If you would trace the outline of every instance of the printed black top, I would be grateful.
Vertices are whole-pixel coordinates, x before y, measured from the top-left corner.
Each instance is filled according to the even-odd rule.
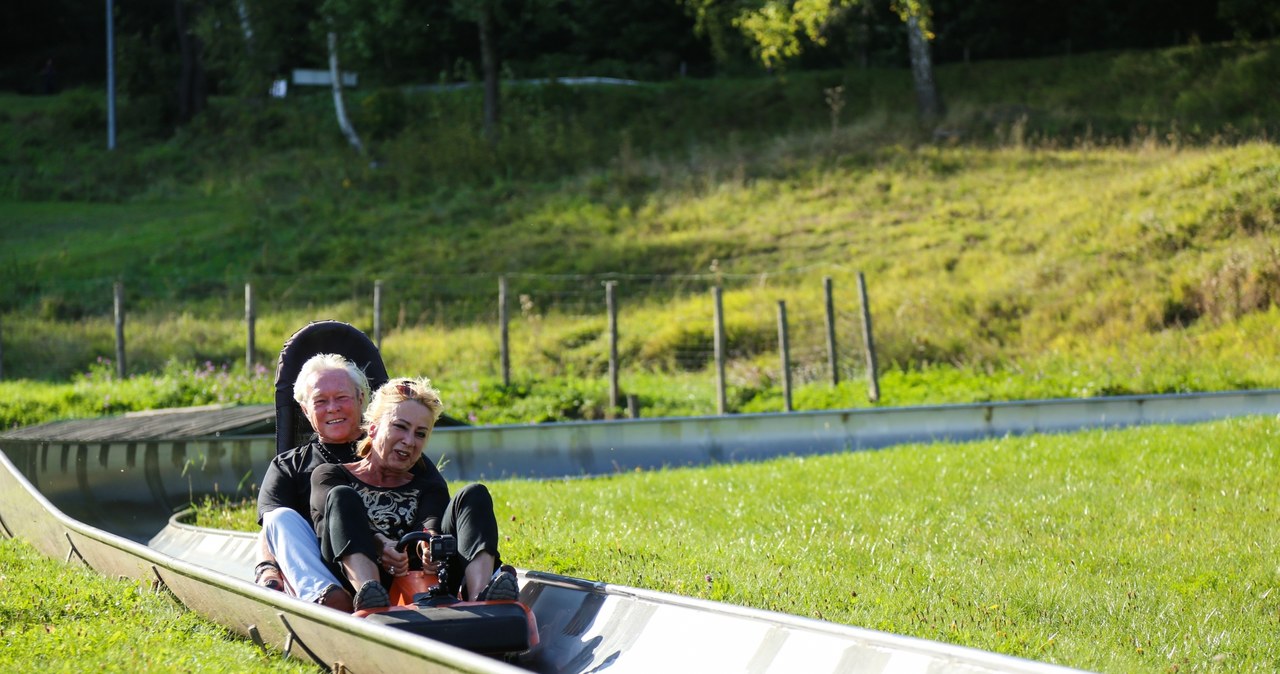
[[[313,472],[309,514],[317,532],[324,531],[325,506],[329,491],[338,486],[350,486],[360,494],[367,510],[371,529],[394,540],[409,532],[427,529],[439,530],[441,519],[449,501],[448,485],[434,466],[421,461],[413,472],[412,479],[407,484],[396,487],[381,487],[368,484],[353,476],[342,464],[321,465]]]

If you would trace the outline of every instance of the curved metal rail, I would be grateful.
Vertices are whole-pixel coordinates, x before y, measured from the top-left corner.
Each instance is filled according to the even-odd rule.
[[[448,479],[515,476],[532,477],[600,474],[634,469],[757,460],[784,455],[816,454],[880,448],[903,443],[952,441],[1035,433],[1054,433],[1089,428],[1199,422],[1233,416],[1280,413],[1280,389],[1188,394],[1116,396],[1103,398],[1021,401],[802,412],[438,429],[431,437],[430,453],[448,459],[443,471]]]

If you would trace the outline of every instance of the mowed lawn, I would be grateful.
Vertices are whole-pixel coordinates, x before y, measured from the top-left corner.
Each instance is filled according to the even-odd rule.
[[[492,482],[506,558],[518,566],[766,609],[987,650],[1089,670],[1108,672],[1270,672],[1280,670],[1280,496],[1277,476],[1280,417],[1253,417],[1211,423],[1014,437],[959,444],[915,445],[818,457],[791,457],[759,463],[635,472],[597,478]],[[253,529],[251,510],[202,512],[206,523]]]

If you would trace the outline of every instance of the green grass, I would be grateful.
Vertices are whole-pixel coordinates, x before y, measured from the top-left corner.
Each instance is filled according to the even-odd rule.
[[[1273,388],[1280,382],[1280,346],[1273,337],[1280,323],[1280,309],[1272,308],[1211,329],[1202,326],[1127,336],[1105,346],[1080,345],[1050,350],[1014,363],[962,365],[938,364],[909,368],[889,367],[879,378],[881,398],[875,405],[868,400],[866,376],[857,366],[859,354],[844,352],[841,383],[832,388],[825,366],[796,366],[792,401],[796,410],[811,410],[1158,393],[1172,393]],[[441,389],[449,414],[477,424],[522,423],[605,418],[608,412],[608,381],[603,371],[519,367],[512,386],[505,386],[485,365],[497,352],[484,350],[487,337],[480,328],[393,333],[384,344],[384,355],[391,373],[420,372],[432,377]],[[5,427],[33,425],[54,419],[94,417],[138,410],[208,404],[267,404],[273,402],[272,372],[263,366],[246,373],[243,366],[171,360],[154,373],[117,380],[111,361],[98,362],[67,385],[36,381],[0,381],[0,425]],[[625,360],[620,380],[623,393],[635,395],[644,417],[709,415],[716,413],[715,376],[709,370],[638,371]],[[779,412],[784,408],[776,353],[735,361],[728,371],[730,409],[737,412]],[[207,337],[235,329],[231,323],[200,325],[187,316],[164,323]],[[534,353],[516,332],[516,364]],[[442,353],[457,360],[434,361]],[[58,348],[52,339],[45,348]]]
[[[34,425],[54,419],[87,418],[116,415],[131,411],[211,404],[263,404],[271,402],[271,374],[263,368],[246,374],[243,369],[235,370],[208,362],[190,367],[173,360],[161,371],[152,375],[117,379],[111,361],[101,361],[70,384],[54,384],[36,381],[0,381],[0,428]]]
[[[782,409],[774,306],[787,301],[797,403],[801,409],[866,406],[855,274],[866,273],[882,375],[880,405],[1280,387],[1274,332],[1280,329],[1280,152],[1270,139],[1279,44],[1221,45],[948,67],[938,72],[952,109],[937,139],[900,112],[910,106],[909,81],[902,71],[840,71],[751,80],[686,81],[633,88],[513,90],[507,108],[511,130],[497,149],[485,149],[466,114],[475,93],[433,95],[375,90],[353,105],[384,141],[378,169],[342,150],[322,96],[290,98],[259,109],[220,99],[202,121],[167,140],[141,135],[105,156],[86,119],[97,101],[87,92],[20,102],[7,116],[8,182],[0,181],[3,366],[7,387],[1,425],[233,398],[167,382],[165,373],[228,364],[244,379],[240,401],[268,402],[270,385],[242,371],[244,282],[256,287],[258,362],[271,366],[284,339],[311,319],[337,318],[371,331],[373,281],[384,281],[383,355],[391,372],[432,376],[456,415],[488,423],[602,418],[607,358],[601,281],[619,278],[621,387],[639,397],[645,416],[703,414],[714,410],[710,285],[725,287],[731,411]],[[89,389],[80,378],[114,353],[110,284],[125,282],[130,392]],[[500,386],[495,301],[499,274],[510,276],[513,386]],[[835,283],[842,387],[828,388],[821,287],[828,275]],[[822,90],[842,83],[849,101],[839,127],[832,130]]]
[[[184,609],[165,592],[158,593],[138,582],[105,578],[80,565],[69,565],[44,557],[27,544],[14,539],[0,538],[0,669],[7,671],[88,672],[318,672],[318,668],[306,662],[265,653],[247,639],[242,639]]]
[[[846,623],[1101,671],[1166,671],[1171,668],[1270,671],[1280,664],[1273,637],[1280,622],[1275,517],[1280,501],[1271,485],[1280,420],[1256,418],[1192,426],[1023,437],[958,445],[916,446],[815,458],[546,483],[519,482],[494,485],[509,556],[522,565]]]
[[[1280,570],[1273,554],[1280,542],[1275,520],[1280,504],[1274,485],[1280,418],[1255,417],[1200,424],[1015,437],[959,444],[913,445],[881,450],[733,465],[637,472],[588,479],[491,482],[503,539],[503,557],[520,566],[827,620],[1102,672],[1265,672],[1280,667],[1274,636],[1280,625]],[[226,511],[210,507],[203,516],[212,524],[255,530],[250,509]]]
[[[730,357],[742,365],[734,385],[753,387],[751,372],[776,369],[774,303],[787,300],[796,368],[803,374],[824,368],[821,281],[827,275],[836,281],[843,365],[856,372],[861,361],[854,274],[866,272],[881,364],[907,373],[943,364],[965,370],[1038,370],[1045,359],[1091,361],[1100,350],[1139,355],[1152,378],[1170,379],[1191,360],[1213,361],[1216,352],[1196,345],[1259,329],[1246,323],[1275,323],[1280,293],[1278,171],[1280,152],[1271,144],[1194,148],[1124,146],[1087,149],[936,147],[803,150],[798,141],[758,165],[805,167],[708,189],[671,184],[630,205],[594,205],[575,187],[513,200],[490,226],[487,211],[457,225],[466,244],[425,267],[413,249],[387,254],[382,270],[360,268],[350,277],[276,276],[258,293],[258,359],[269,364],[286,336],[309,320],[333,316],[371,330],[372,279],[385,277],[384,347],[389,366],[448,380],[480,380],[497,375],[498,345],[494,305],[499,272],[535,268],[512,277],[512,363],[521,382],[601,376],[606,364],[601,280],[609,272],[646,271],[646,276],[621,280],[620,348],[626,373],[669,373],[705,367],[711,347],[710,269],[725,287]],[[189,292],[210,280],[193,258],[210,252],[201,244],[185,248],[167,213],[149,207],[89,206],[120,222],[117,236],[129,241],[171,236],[153,247],[158,270],[185,264],[182,274],[149,275],[143,262],[129,282],[128,358],[131,373],[158,372],[170,361],[236,363],[243,354],[243,284],[204,298]],[[92,285],[100,308],[110,307],[110,279],[93,270],[79,280],[45,268],[58,258],[57,226],[32,224],[43,233],[20,236],[14,249],[40,251],[10,270],[18,287],[43,283],[38,306],[2,317],[6,377],[65,379],[114,352],[111,318],[79,307],[75,296]],[[288,297],[316,282],[332,289],[330,302],[292,306]],[[408,228],[431,227],[432,210],[390,209]],[[367,237],[373,250],[382,245],[381,224],[369,222]],[[1276,386],[1274,374],[1247,375],[1256,385]],[[1264,343],[1261,362],[1274,351]]]

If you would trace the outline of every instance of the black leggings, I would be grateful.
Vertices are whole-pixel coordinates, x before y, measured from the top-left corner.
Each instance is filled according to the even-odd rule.
[[[501,565],[498,547],[498,529],[491,496],[484,484],[474,483],[466,486],[450,499],[442,519],[441,533],[454,535],[458,544],[458,554],[449,561],[447,577],[449,593],[456,595],[460,589],[467,564],[479,554],[486,551],[495,557],[495,568]],[[369,524],[367,509],[358,491],[348,486],[337,486],[329,492],[325,505],[325,527],[320,533],[321,554],[348,590],[353,590],[338,561],[352,554],[363,554],[375,561],[379,558],[382,548]],[[385,569],[380,567],[382,585],[389,587],[393,578]],[[481,588],[468,588],[469,596]]]

